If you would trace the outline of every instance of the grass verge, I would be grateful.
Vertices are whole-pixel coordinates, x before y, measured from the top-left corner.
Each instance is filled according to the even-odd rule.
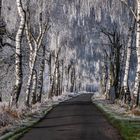
[[[115,113],[109,111],[108,108],[107,108],[100,103],[94,102],[93,100],[93,104],[102,112],[103,112],[103,113],[111,124],[118,129],[121,136],[122,136],[123,140],[140,140],[140,120],[131,119],[127,119],[123,116],[121,116]]]
[[[30,130],[31,128],[42,120],[43,120],[46,115],[47,114],[51,111],[53,107],[52,106],[50,107],[46,110],[42,112],[42,117],[34,119],[35,120],[31,121],[33,120],[29,121],[30,122],[23,127],[17,129],[12,132],[10,132],[0,137],[0,140],[17,140]]]

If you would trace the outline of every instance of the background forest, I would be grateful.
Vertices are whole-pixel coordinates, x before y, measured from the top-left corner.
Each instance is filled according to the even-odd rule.
[[[115,123],[114,116],[117,117],[116,126],[122,131],[121,135],[128,138],[128,136],[135,137],[139,137],[139,120],[140,110],[139,106],[140,100],[140,96],[139,92],[140,88],[140,0],[0,0],[0,136],[10,131],[11,125],[16,126],[26,126],[25,121],[29,122],[34,120],[36,118],[41,118],[46,110],[48,110],[60,102],[83,93],[93,93],[92,100],[94,104],[99,104],[103,107],[109,108],[109,111],[113,111],[117,113],[108,119]],[[97,101],[95,100],[98,95]]]
[[[0,3],[0,61],[0,101],[7,102],[12,106],[18,106],[18,101],[28,106],[36,103],[41,102],[42,96],[47,95],[47,98],[60,95],[67,92],[78,92],[82,91],[93,92],[97,90],[113,102],[118,98],[124,103],[129,105],[130,107],[137,106],[139,102],[139,71],[139,17],[139,2],[132,1],[110,0],[46,0],[31,0],[21,2],[21,0],[1,0]]]

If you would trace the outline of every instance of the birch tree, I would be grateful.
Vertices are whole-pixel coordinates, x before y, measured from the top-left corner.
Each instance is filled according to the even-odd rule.
[[[67,77],[67,91],[69,91],[70,87],[71,82],[70,84],[71,79],[71,75],[72,63],[70,61],[70,65],[69,63],[66,69],[66,71],[67,75],[66,73]]]
[[[51,98],[56,95],[57,97],[58,93],[58,90],[57,92],[58,88],[58,84],[59,70],[59,56],[61,52],[61,47],[60,47],[58,48],[56,49],[58,50],[54,50],[54,68],[53,67],[54,70],[52,74],[51,72],[51,78],[50,89],[49,93],[48,98]],[[52,57],[53,55],[53,54],[51,55]],[[52,58],[51,59],[52,61]],[[52,69],[51,70],[52,72]]]
[[[72,67],[70,77],[71,77],[70,80],[71,83],[70,92],[74,92],[75,90],[76,83],[75,85],[76,82],[76,80],[75,73],[76,73],[75,68],[75,64],[72,64]]]
[[[133,101],[134,106],[138,106],[139,100],[139,94],[140,80],[140,0],[137,0],[137,23],[136,27],[137,25],[136,34],[136,46],[137,60],[137,67],[135,81],[133,93],[134,98]]]
[[[107,31],[106,29],[102,28],[101,31],[105,36],[107,36],[108,39],[110,44],[109,45],[109,50],[108,48],[109,54],[109,72],[110,84],[110,88],[109,93],[111,98],[114,98],[111,100],[115,100],[114,99],[119,97],[119,93],[120,81],[120,69],[121,49],[122,49],[121,38],[119,31],[115,23],[114,25],[113,23],[112,28],[113,26],[113,31]],[[116,93],[113,93],[114,92]]]
[[[63,58],[60,62],[61,64],[61,78],[60,83],[61,81],[60,88],[60,93],[63,93],[64,89],[64,84],[63,86],[64,78],[64,60]]]
[[[49,19],[46,23],[44,27],[43,28],[42,17],[42,13],[40,13],[39,29],[39,34],[37,38],[35,38],[33,34],[31,32],[30,23],[29,23],[30,21],[29,20],[30,18],[27,20],[28,22],[26,22],[26,34],[30,50],[29,63],[29,75],[27,83],[26,95],[26,99],[25,103],[28,107],[29,106],[30,96],[30,91],[33,75],[33,71],[34,71],[37,58],[37,55],[39,50],[42,45],[42,42],[44,37],[46,33],[49,29],[50,28],[49,23]]]
[[[16,105],[17,107],[17,104],[19,97],[21,89],[22,83],[22,60],[21,47],[21,43],[24,30],[25,24],[25,13],[23,9],[22,2],[21,0],[16,0],[17,8],[20,19],[20,22],[18,30],[16,36],[16,42],[15,57],[15,74],[16,80],[14,88],[12,92],[10,104],[12,105],[10,106],[14,106]]]
[[[2,0],[0,0],[0,20],[1,18],[1,12],[2,4]],[[2,92],[0,90],[0,102],[2,102]],[[0,39],[1,41],[1,37],[0,35]]]
[[[42,94],[43,90],[42,92],[43,88],[43,75],[45,67],[45,63],[46,53],[46,46],[43,46],[43,54],[40,68],[38,79],[38,85],[37,98],[37,102],[41,102]]]
[[[107,100],[108,98],[108,94],[109,96],[108,92],[109,90],[108,89],[108,85],[110,81],[108,75],[109,74],[108,71],[108,62],[109,58],[108,53],[105,48],[104,50],[103,48],[103,58],[104,60],[102,65],[101,66],[101,82],[102,94],[103,92],[106,98]]]
[[[130,91],[128,83],[129,75],[130,66],[130,62],[132,47],[131,49],[132,43],[132,36],[134,29],[135,25],[135,23],[133,28],[133,25],[130,27],[128,35],[128,40],[126,54],[126,62],[125,67],[124,76],[122,84],[123,84],[122,91],[123,92],[122,95],[123,97],[122,98],[124,103],[130,103],[131,99]]]
[[[31,91],[32,99],[31,103],[34,104],[36,103],[37,99],[36,93],[37,91],[36,86],[37,88],[37,71],[35,69],[33,73],[33,77],[32,82],[33,80],[32,85],[32,90]]]
[[[135,81],[132,93],[132,103],[134,107],[138,106],[139,100],[139,96],[140,80],[140,0],[136,0],[136,12],[137,10],[136,15],[134,10],[133,10],[131,6],[129,6],[126,0],[119,0],[124,4],[126,5],[132,14],[136,22],[136,49],[137,59],[137,63],[136,74]]]

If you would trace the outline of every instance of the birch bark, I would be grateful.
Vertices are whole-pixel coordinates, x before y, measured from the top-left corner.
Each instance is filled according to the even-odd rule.
[[[32,88],[32,93],[31,91],[32,99],[32,104],[35,104],[36,102],[36,94],[37,80],[37,74],[36,70],[34,70],[33,74],[33,78],[32,81],[33,79]]]
[[[43,29],[42,24],[42,19],[41,17],[40,26],[40,31],[38,36],[36,40],[31,33],[29,28],[27,27],[30,25],[26,24],[26,34],[28,42],[30,49],[29,64],[29,68],[30,66],[29,70],[29,72],[30,70],[28,79],[27,83],[26,96],[25,104],[28,106],[29,106],[30,96],[30,90],[33,77],[33,71],[35,70],[35,66],[38,52],[40,48],[42,45],[42,43],[45,33],[49,30],[50,26],[48,26],[48,21]],[[42,17],[42,14],[39,15]],[[32,39],[33,43],[31,41]]]
[[[136,41],[136,46],[137,60],[138,61],[137,64],[137,69],[136,74],[134,87],[133,94],[133,105],[136,106],[138,105],[139,90],[140,82],[140,0],[137,0],[137,26]]]
[[[45,49],[46,51],[45,46],[43,46],[43,53],[42,60],[40,68],[39,76],[38,81],[38,87],[37,100],[39,102],[41,102],[42,95],[43,81],[43,75],[45,67],[45,56],[46,52]]]
[[[22,1],[20,0],[16,0],[17,8],[20,19],[20,23],[16,36],[16,43],[15,58],[15,74],[16,80],[15,84],[11,97],[10,105],[12,106],[16,105],[17,107],[17,104],[19,97],[21,89],[22,83],[22,60],[21,47],[21,43],[24,29],[25,25],[25,13],[22,6]]]
[[[129,74],[130,65],[131,51],[132,37],[132,35],[133,31],[131,30],[133,30],[132,27],[129,29],[128,40],[127,51],[126,62],[124,75],[123,84],[123,91],[124,93],[123,94],[124,98],[123,96],[124,102],[125,104],[127,99],[128,102],[130,102],[131,98],[129,90],[128,82]],[[128,96],[127,98],[126,100],[126,96]]]

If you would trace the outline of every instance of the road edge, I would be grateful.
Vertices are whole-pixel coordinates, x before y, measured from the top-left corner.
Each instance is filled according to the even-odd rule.
[[[129,134],[132,132],[129,130],[129,132],[126,131],[126,129],[130,129],[131,128],[127,128],[130,127],[125,124],[127,124],[132,125],[130,124],[134,122],[138,123],[136,122],[140,123],[139,119],[138,121],[130,120],[132,119],[128,120],[130,119],[121,118],[119,114],[118,115],[115,113],[107,111],[109,110],[104,106],[103,107],[102,103],[98,103],[94,100],[94,96],[92,96],[91,99],[92,103],[102,112],[108,121],[110,123],[117,129],[119,133],[123,140],[140,140],[140,134],[137,138],[137,136],[135,136],[131,138],[130,137],[128,134]]]
[[[0,140],[15,140],[19,138],[31,129],[31,128],[42,120],[43,120],[46,115],[53,109],[54,105],[50,106],[45,110],[42,111],[42,116],[33,120],[34,121],[30,121],[28,125],[27,123],[25,126],[15,129],[13,132],[9,132],[4,135],[0,137]]]

